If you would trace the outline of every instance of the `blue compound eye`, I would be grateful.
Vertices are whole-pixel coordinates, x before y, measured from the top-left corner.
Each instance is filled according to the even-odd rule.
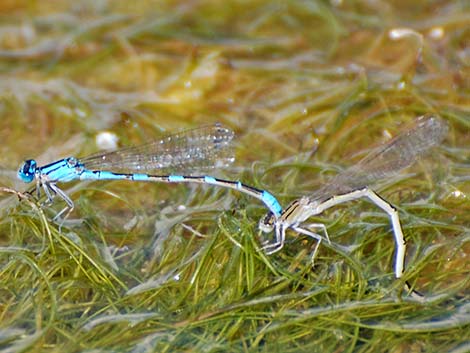
[[[18,175],[19,179],[20,179],[26,183],[29,183],[33,181],[37,167],[37,165],[36,161],[31,159],[32,160],[27,160],[23,163],[18,171]]]

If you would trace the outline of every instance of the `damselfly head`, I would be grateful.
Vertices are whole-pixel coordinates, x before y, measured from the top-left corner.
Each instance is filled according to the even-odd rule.
[[[19,179],[26,183],[28,183],[32,182],[35,176],[35,173],[37,169],[37,164],[35,160],[31,159],[30,160],[26,160],[20,167],[17,174]]]
[[[272,212],[268,212],[264,217],[260,219],[259,224],[259,228],[262,232],[267,233],[272,232],[274,228],[275,224],[276,218]]]

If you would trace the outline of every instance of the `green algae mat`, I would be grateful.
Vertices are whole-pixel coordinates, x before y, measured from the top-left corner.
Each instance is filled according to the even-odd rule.
[[[49,1],[6,0],[0,3],[0,352],[470,352],[470,6],[464,1],[242,1],[187,0],[183,1]],[[306,219],[300,226],[318,233],[322,241],[312,263],[316,240],[291,228],[286,230],[285,246],[273,255],[262,249],[276,234],[259,231],[267,210],[263,202],[247,194],[210,185],[121,181],[76,181],[56,184],[74,202],[74,210],[63,219],[53,219],[67,204],[52,190],[50,203],[42,185],[26,184],[17,178],[18,169],[25,159],[35,159],[40,166],[71,156],[87,156],[110,149],[143,144],[175,132],[219,123],[234,132],[227,163],[214,163],[208,175],[270,192],[285,209],[291,202],[313,194],[370,153],[389,143],[422,115],[439,117],[448,130],[440,139],[419,137],[437,144],[408,168],[389,168],[382,178],[364,176],[364,182],[396,209],[407,245],[403,277],[394,277],[396,246],[389,215],[364,198],[341,204]],[[341,181],[358,185],[362,182],[341,177]]]

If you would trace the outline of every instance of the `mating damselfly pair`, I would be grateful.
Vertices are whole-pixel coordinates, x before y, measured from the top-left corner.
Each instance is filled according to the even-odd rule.
[[[391,177],[410,165],[431,148],[441,143],[447,132],[447,124],[440,118],[434,115],[426,115],[416,119],[412,126],[387,143],[376,148],[356,164],[333,178],[330,182],[309,196],[305,196],[293,202],[283,209],[277,199],[267,191],[249,186],[241,182],[221,179],[206,175],[194,175],[195,171],[228,166],[234,160],[230,152],[230,145],[234,135],[233,131],[219,124],[212,125],[185,131],[164,137],[151,143],[82,158],[70,157],[39,167],[33,159],[25,161],[18,171],[19,178],[27,183],[35,181],[38,198],[42,189],[50,203],[56,194],[66,203],[67,207],[54,218],[58,218],[63,214],[69,214],[74,207],[73,200],[56,184],[79,180],[121,180],[172,183],[195,183],[212,185],[236,190],[262,201],[269,211],[259,222],[259,229],[264,232],[275,232],[275,241],[264,245],[263,249],[269,254],[279,251],[284,246],[286,230],[291,229],[299,233],[313,238],[317,241],[312,257],[313,259],[324,236],[313,231],[318,228],[329,242],[328,233],[324,225],[316,223],[301,226],[308,219],[336,205],[361,198],[366,198],[387,213],[391,221],[396,244],[395,267],[395,277],[400,279],[404,270],[405,254],[406,246],[397,210],[368,186],[379,180]]]

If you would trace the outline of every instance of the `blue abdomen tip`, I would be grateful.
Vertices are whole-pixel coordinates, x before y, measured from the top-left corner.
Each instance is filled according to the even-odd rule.
[[[263,191],[263,193],[262,198],[264,202],[275,216],[278,217],[280,216],[282,212],[282,208],[280,204],[277,200],[273,195],[266,191]]]

